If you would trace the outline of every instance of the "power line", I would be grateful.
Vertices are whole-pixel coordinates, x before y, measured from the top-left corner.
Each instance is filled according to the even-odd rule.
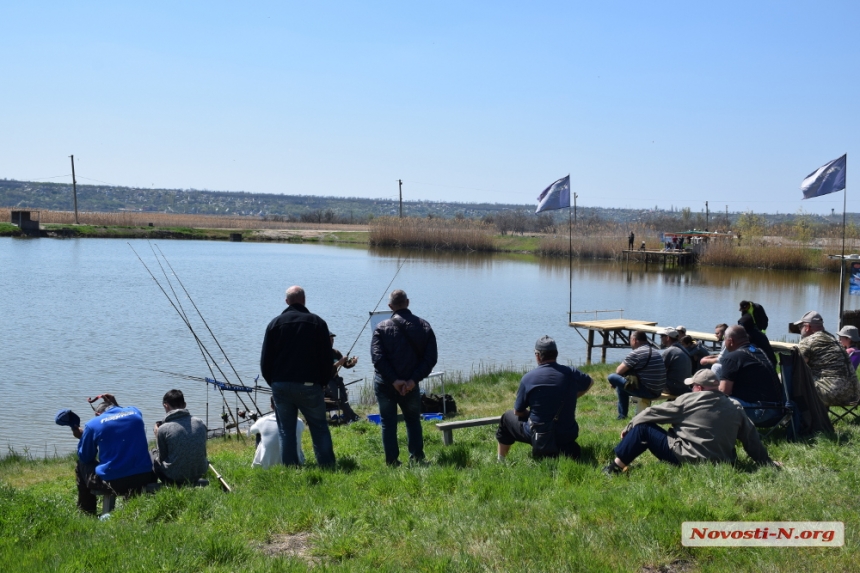
[[[72,175],[70,174],[67,174],[63,175],[49,177],[31,178],[22,181],[37,181],[44,180],[61,178],[65,177],[69,177]]]
[[[95,179],[82,176],[76,176],[79,178],[102,183],[108,185],[116,187],[129,187],[127,186],[123,186]]]

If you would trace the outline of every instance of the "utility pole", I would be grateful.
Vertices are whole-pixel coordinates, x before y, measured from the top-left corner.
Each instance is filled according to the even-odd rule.
[[[76,192],[76,180],[75,175],[74,156],[70,154],[71,161],[73,184],[74,209],[75,215],[75,224],[79,224],[78,212]]]
[[[706,222],[705,231],[708,232],[709,220],[709,212],[708,201],[705,202],[706,210]]]
[[[402,208],[402,180],[398,179],[399,189],[399,215],[402,220],[403,215]]]
[[[576,201],[578,197],[578,193],[574,193],[574,224],[576,224],[576,216],[577,212]]]

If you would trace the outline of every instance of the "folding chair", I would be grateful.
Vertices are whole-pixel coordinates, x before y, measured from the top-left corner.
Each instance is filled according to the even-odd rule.
[[[851,422],[860,419],[860,402],[856,401],[845,405],[835,406],[828,407],[828,413],[833,424],[834,424],[846,418],[846,422]],[[842,409],[841,414],[834,409]]]
[[[784,402],[759,402],[751,406],[747,406],[744,410],[755,410],[760,409],[773,410],[782,414],[777,417],[777,415],[765,424],[757,425],[761,437],[767,437],[775,430],[782,427],[786,428],[786,439],[793,440],[797,438],[799,427],[799,413],[797,407],[791,399],[792,361],[791,355],[779,354],[778,359],[780,363],[781,374],[780,379],[782,387]],[[768,430],[762,434],[761,429]]]

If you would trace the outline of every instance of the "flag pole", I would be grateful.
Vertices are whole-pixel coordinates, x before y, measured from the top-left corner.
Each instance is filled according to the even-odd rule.
[[[570,323],[572,319],[572,218],[570,204],[569,206],[569,258],[569,315],[568,322]]]
[[[838,322],[840,330],[843,326],[844,301],[845,271],[845,250],[846,228],[847,194],[847,154],[846,154],[845,177],[845,187],[843,190],[843,218],[842,241],[842,246],[840,274],[840,291],[839,314],[839,320]]]

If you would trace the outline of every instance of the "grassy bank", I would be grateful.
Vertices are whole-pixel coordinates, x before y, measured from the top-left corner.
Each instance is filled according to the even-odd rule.
[[[210,459],[235,489],[227,495],[215,488],[167,490],[121,503],[108,521],[99,521],[79,514],[74,507],[73,458],[32,461],[11,454],[0,463],[0,568],[5,571],[236,571],[303,571],[312,568],[351,571],[856,571],[858,530],[856,457],[860,425],[841,426],[836,438],[820,437],[799,443],[769,442],[772,455],[786,464],[783,470],[753,467],[742,452],[739,467],[703,465],[674,468],[645,455],[628,476],[609,479],[599,469],[609,459],[623,422],[614,421],[614,399],[605,381],[608,365],[587,368],[597,380],[596,388],[582,399],[578,408],[584,457],[580,460],[532,460],[525,445],[515,445],[506,464],[497,464],[492,426],[456,431],[454,446],[442,447],[440,434],[430,422],[424,425],[429,466],[389,469],[384,465],[378,426],[365,422],[332,429],[339,468],[331,473],[317,468],[252,470],[253,444],[233,439],[210,442]],[[681,522],[688,520],[844,520],[847,546],[833,549],[785,548],[684,548],[680,541]],[[461,385],[450,386],[464,418],[497,414],[511,406],[520,374],[515,372],[484,373]]]

